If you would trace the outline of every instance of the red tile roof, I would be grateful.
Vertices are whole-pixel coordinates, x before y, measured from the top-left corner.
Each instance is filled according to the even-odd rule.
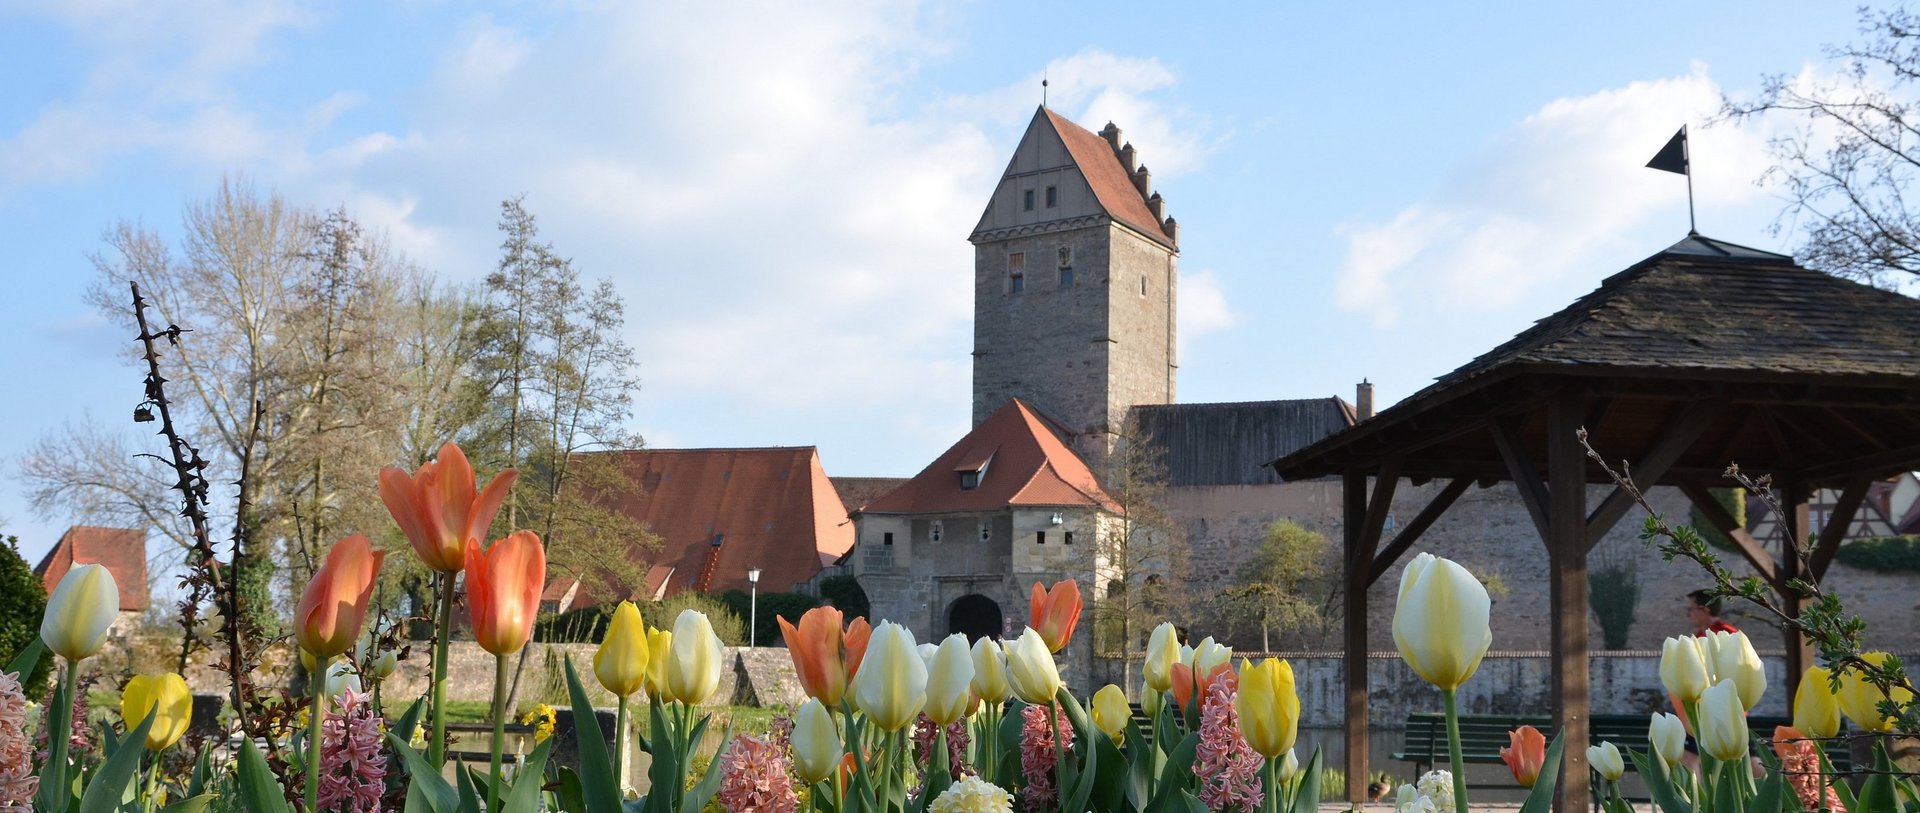
[[[1174,239],[1167,234],[1160,221],[1154,217],[1128,171],[1105,138],[1082,127],[1044,106],[1042,110],[1054,128],[1103,207],[1110,216],[1149,237],[1170,247],[1175,247]]]
[[[1065,445],[1052,426],[1026,403],[1016,398],[1004,405],[905,484],[868,504],[861,513],[899,514],[991,510],[1013,505],[1036,506],[1097,506],[1116,512],[1120,510],[1082,459]],[[991,455],[977,488],[961,489],[958,470],[977,470],[972,464]]]
[[[694,590],[713,592],[748,588],[747,569],[758,566],[762,571],[760,586],[764,591],[786,591],[818,574],[823,556],[837,558],[853,546],[853,528],[838,494],[824,473],[815,447],[779,447],[773,448],[659,449],[607,452],[638,489],[608,499],[614,508],[646,524],[664,540],[658,552],[635,553],[650,564],[646,586],[635,585],[632,594],[642,599]],[[587,596],[583,586],[581,606],[623,597]]]
[[[148,607],[149,591],[147,574],[146,532],[142,529],[109,528],[90,526],[72,526],[34,569],[49,594],[74,565],[99,563],[106,566],[114,578],[120,594],[120,610],[125,611],[143,611]]]
[[[894,477],[843,477],[837,476],[830,479],[845,506],[851,511],[859,509],[879,497],[908,482],[908,478]]]

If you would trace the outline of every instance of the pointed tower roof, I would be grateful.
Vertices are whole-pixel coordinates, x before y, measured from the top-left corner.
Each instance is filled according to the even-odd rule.
[[[858,513],[907,514],[991,510],[1013,506],[1092,506],[1119,513],[1121,508],[1102,488],[1085,462],[1065,445],[1050,422],[1017,397],[1006,403],[908,482],[866,505]],[[963,487],[963,474],[977,473],[977,486]]]
[[[1087,185],[1094,200],[1107,217],[1171,249],[1177,247],[1177,241],[1148,205],[1149,198],[1135,182],[1133,171],[1123,164],[1113,144],[1103,137],[1080,126],[1054,111],[1042,106],[1036,112],[1021,140],[1022,147],[1033,144],[1037,136],[1056,142],[1065,150],[1073,165]],[[1021,174],[1022,155],[1017,151],[1003,175],[1002,184]],[[991,205],[970,237],[977,242],[990,228]]]

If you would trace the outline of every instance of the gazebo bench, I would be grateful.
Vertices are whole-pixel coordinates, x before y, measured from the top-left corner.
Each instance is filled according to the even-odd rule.
[[[1500,763],[1499,750],[1509,744],[1509,731],[1523,725],[1532,725],[1550,739],[1553,735],[1552,718],[1546,715],[1461,715],[1459,719],[1463,763]],[[1394,754],[1395,759],[1414,763],[1416,776],[1425,773],[1431,766],[1447,764],[1449,758],[1444,714],[1420,712],[1408,715],[1402,750]],[[1648,717],[1640,715],[1595,715],[1589,719],[1590,745],[1609,740],[1623,751],[1649,752]],[[1837,772],[1850,772],[1852,765],[1846,737],[1836,737],[1823,744],[1827,757]],[[1776,726],[1789,724],[1786,718],[1754,716],[1748,719],[1749,730],[1762,738],[1769,737]],[[1633,761],[1626,759],[1626,770],[1634,770]]]

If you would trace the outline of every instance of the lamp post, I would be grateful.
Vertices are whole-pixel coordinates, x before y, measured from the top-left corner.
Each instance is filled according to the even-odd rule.
[[[751,595],[750,602],[750,620],[749,625],[750,647],[757,647],[757,586],[761,572],[760,568],[754,567],[747,570],[747,578],[750,584]]]

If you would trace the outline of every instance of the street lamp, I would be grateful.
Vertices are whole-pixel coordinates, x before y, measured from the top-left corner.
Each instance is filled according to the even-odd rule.
[[[747,578],[750,584],[751,595],[750,602],[750,621],[749,625],[750,637],[750,647],[757,647],[757,586],[761,572],[760,568],[754,567],[747,570]]]

